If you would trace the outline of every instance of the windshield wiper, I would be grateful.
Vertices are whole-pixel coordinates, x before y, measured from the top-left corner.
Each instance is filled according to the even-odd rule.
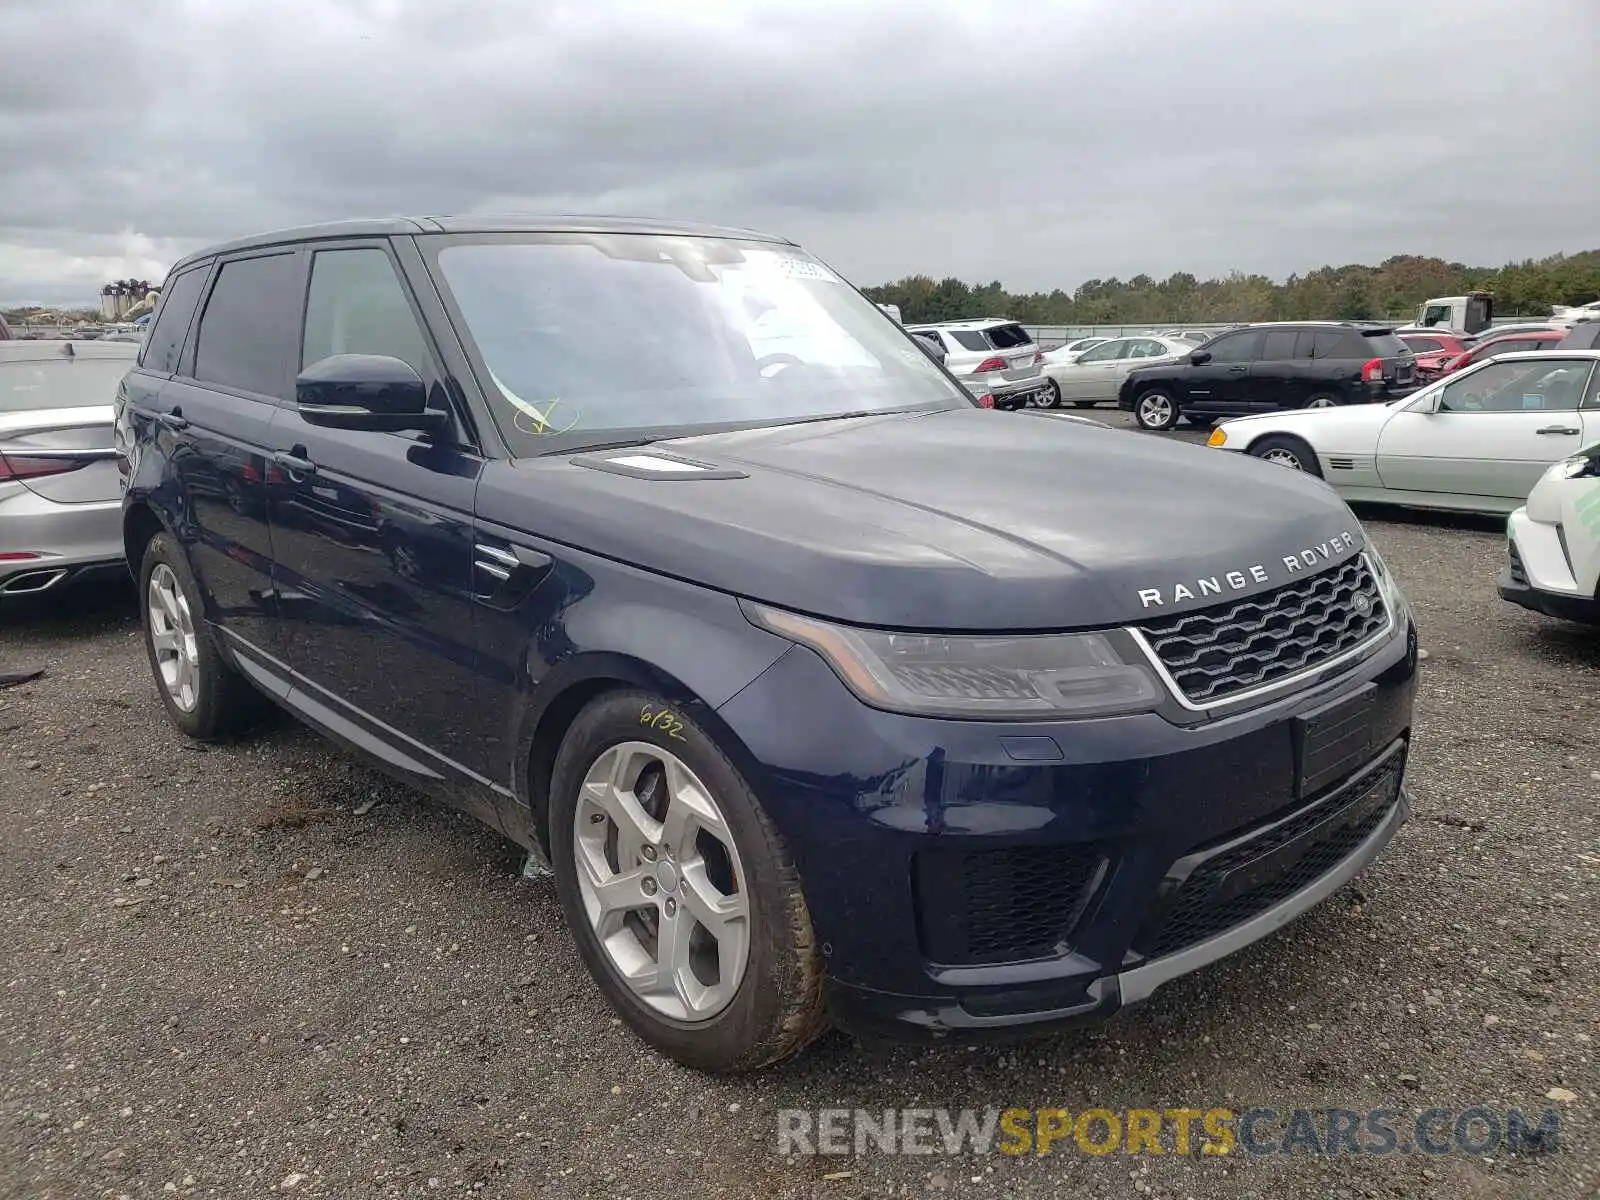
[[[545,456],[557,454],[580,453],[647,446],[663,439],[656,437],[647,437],[640,436],[592,442],[567,443],[555,448],[540,451],[537,456]]]

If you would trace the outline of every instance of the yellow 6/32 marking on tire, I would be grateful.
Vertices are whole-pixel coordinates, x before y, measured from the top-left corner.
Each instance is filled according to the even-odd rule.
[[[676,740],[687,741],[683,734],[684,721],[669,709],[664,707],[657,709],[648,703],[641,707],[640,724],[649,726],[662,732],[667,736]]]

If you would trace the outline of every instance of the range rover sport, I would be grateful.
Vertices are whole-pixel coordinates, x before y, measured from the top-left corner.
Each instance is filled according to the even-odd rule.
[[[146,646],[161,703],[178,729],[200,740],[239,734],[265,697],[405,781],[471,811],[550,868],[578,949],[603,994],[641,1038],[680,1061],[707,1070],[750,1070],[798,1050],[825,1024],[932,1037],[1035,1030],[1106,1015],[1284,925],[1364,868],[1403,821],[1417,642],[1405,598],[1348,508],[1319,480],[1256,462],[1034,412],[989,412],[874,304],[792,243],[745,231],[627,221],[474,217],[353,222],[254,237],[187,257],[168,277],[151,331],[115,402],[126,556],[139,581]]]

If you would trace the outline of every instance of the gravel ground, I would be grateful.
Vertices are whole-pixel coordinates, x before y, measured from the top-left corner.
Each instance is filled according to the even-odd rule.
[[[0,1195],[11,1197],[550,1195],[561,1197],[1322,1196],[1599,1196],[1600,1030],[1600,636],[1504,606],[1492,591],[1503,551],[1497,522],[1372,512],[1361,515],[1413,600],[1427,645],[1410,777],[1417,812],[1382,859],[1351,888],[1274,938],[1163,990],[1147,1005],[1104,1026],[1002,1049],[869,1047],[832,1034],[800,1059],[754,1079],[710,1080],[660,1059],[619,1027],[582,971],[548,883],[521,881],[515,851],[493,835],[416,797],[284,720],[243,744],[201,749],[171,731],[153,694],[130,595],[105,594],[6,612],[0,664],[46,666],[43,680],[0,693],[0,860],[7,913],[0,940],[7,968],[0,1010]],[[775,1150],[779,1108],[1210,1107],[1464,1109],[1476,1104],[1563,1114],[1558,1154],[1504,1157],[1088,1156],[1064,1142],[1050,1156],[781,1158]]]

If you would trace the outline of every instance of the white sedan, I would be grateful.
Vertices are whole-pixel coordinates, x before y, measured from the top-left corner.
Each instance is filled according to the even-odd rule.
[[[1531,351],[1493,358],[1394,402],[1256,415],[1226,421],[1215,429],[1207,444],[1245,453],[1322,477],[1348,501],[1390,503],[1420,508],[1508,513],[1522,504],[1547,468],[1600,438],[1600,351]]]
[[[1196,347],[1193,342],[1178,338],[1145,334],[1107,340],[1079,354],[1071,361],[1052,361],[1046,356],[1041,368],[1052,384],[1050,391],[1036,403],[1041,407],[1056,407],[1065,401],[1083,409],[1102,402],[1116,402],[1121,383],[1133,369],[1186,355]]]
[[[1532,490],[1525,505],[1514,510],[1508,521],[1508,565],[1498,581],[1499,594],[1506,600],[1535,611],[1580,622],[1600,624],[1600,441],[1550,467]]]

